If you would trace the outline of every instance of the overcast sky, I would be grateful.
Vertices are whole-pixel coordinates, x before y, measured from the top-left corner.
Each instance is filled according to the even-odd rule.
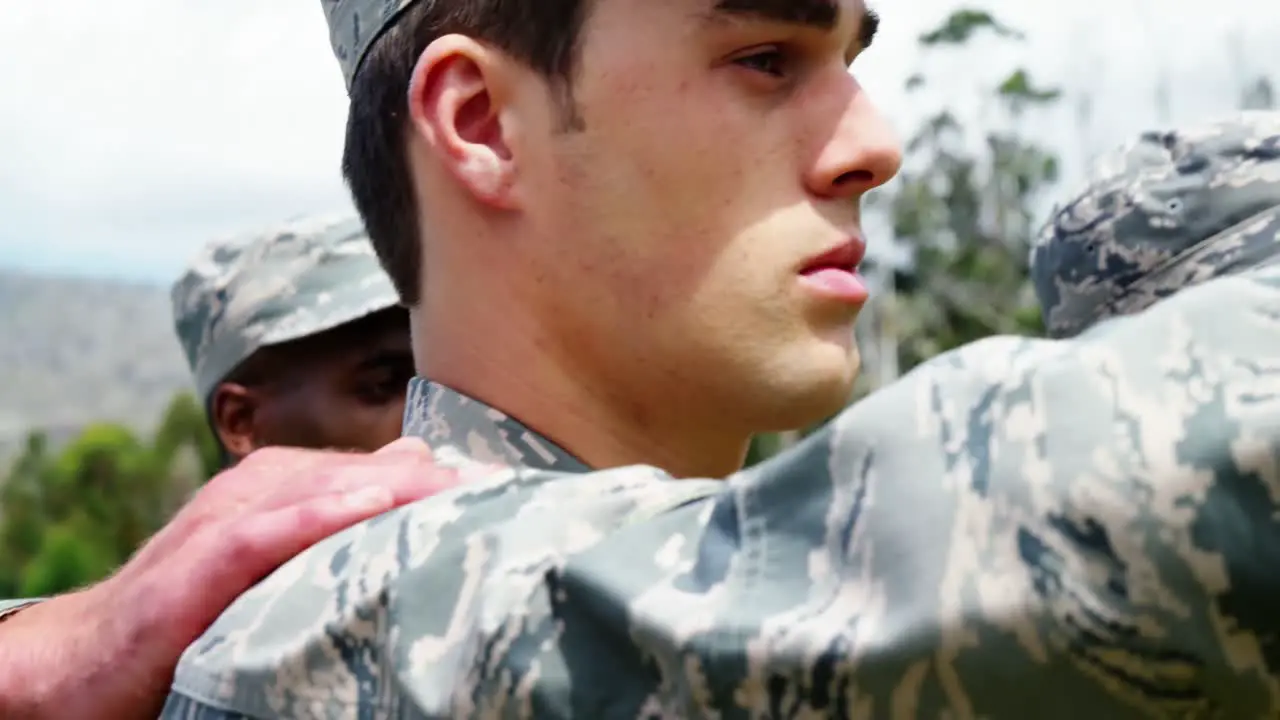
[[[0,238],[0,266],[169,282],[200,244],[215,236],[246,231],[293,216],[350,207],[337,170],[346,100],[318,0],[61,0],[9,3],[0,22]],[[1070,107],[1036,125],[1041,133],[1065,143],[1069,163],[1162,119],[1180,122],[1231,110],[1237,98],[1236,75],[1280,68],[1280,4],[1243,0],[1078,0],[1072,3],[1036,3],[993,0],[982,6],[1029,34],[1023,46],[1002,49],[987,43],[962,58],[936,59],[923,68],[944,79],[961,110],[972,114],[979,89],[1019,62],[1047,81],[1093,92],[1095,119],[1086,133],[1079,130]],[[944,0],[883,0],[883,34],[857,68],[861,80],[906,132],[918,114],[900,90],[904,78],[921,67],[914,38],[958,4]],[[1162,73],[1171,83],[1172,101],[1168,118],[1158,118],[1152,91]]]

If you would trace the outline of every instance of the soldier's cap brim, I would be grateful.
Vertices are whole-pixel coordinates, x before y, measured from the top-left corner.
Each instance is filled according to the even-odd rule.
[[[339,284],[311,307],[315,309],[333,308],[327,312],[309,312],[306,320],[281,324],[264,333],[259,342],[238,358],[228,358],[221,363],[211,357],[212,363],[197,374],[203,376],[198,390],[206,404],[219,384],[262,349],[277,346],[326,332],[363,319],[379,312],[399,306],[399,300],[393,288],[381,278],[371,275],[362,282]]]

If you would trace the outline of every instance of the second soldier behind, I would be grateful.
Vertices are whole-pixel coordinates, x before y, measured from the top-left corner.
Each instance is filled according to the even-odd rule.
[[[218,440],[233,462],[261,447],[274,445],[373,452],[399,437],[407,385],[414,372],[407,310],[400,306],[393,285],[380,266],[358,217],[303,218],[245,238],[210,243],[172,288],[175,328]]]

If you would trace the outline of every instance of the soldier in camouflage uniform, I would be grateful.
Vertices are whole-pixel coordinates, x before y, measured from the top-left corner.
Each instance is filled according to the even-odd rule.
[[[175,331],[191,369],[197,394],[206,406],[209,422],[230,463],[261,447],[288,446],[372,452],[399,438],[406,387],[414,372],[406,315],[357,218],[315,217],[293,221],[253,235],[208,243],[171,289]],[[33,600],[0,600],[0,620]]]
[[[229,462],[237,462],[261,446],[287,446],[374,451],[399,437],[407,383],[413,372],[407,317],[357,218],[303,218],[251,236],[209,243],[172,288],[175,329],[193,373],[196,389]],[[165,684],[179,651],[222,608],[218,605],[198,627],[166,627],[154,636],[190,632],[175,643],[166,670],[161,662],[159,680]],[[0,600],[0,622],[39,601],[31,600]],[[143,663],[121,675],[125,685],[137,686]],[[0,715],[14,707],[22,707],[20,698],[0,696]],[[254,577],[248,577],[242,587],[218,587],[228,601]]]
[[[1270,606],[1280,595],[1274,469],[1279,442],[1280,270],[1260,258],[1280,247],[1279,121],[1270,114],[1145,138],[1119,154],[1047,229],[1033,259],[1053,326],[1089,310],[1061,298],[1111,298],[1093,320],[1128,311],[1068,340],[993,338],[947,353],[849,409],[794,450],[723,480],[684,479],[644,465],[600,467],[501,411],[438,382],[413,380],[404,426],[470,482],[325,539],[244,595],[182,656],[164,718],[666,717],[1267,717],[1280,713],[1278,623]],[[326,2],[339,59],[351,69],[399,3]],[[409,93],[413,122],[429,126],[440,118],[412,104],[419,95],[447,105],[431,63],[452,53],[457,107],[479,111],[467,98],[466,42],[448,37],[423,55]],[[752,14],[850,30],[817,7],[726,2]],[[451,167],[466,183],[481,184],[470,167]],[[810,91],[799,79],[776,103]],[[373,239],[384,251],[392,242],[369,222]],[[1162,299],[1146,309],[1121,297]],[[1190,286],[1169,298],[1171,276]],[[586,112],[567,126],[593,127]],[[505,180],[483,186],[498,196]]]
[[[234,461],[265,445],[374,451],[399,437],[405,389],[414,372],[407,311],[399,305],[395,290],[381,267],[358,218],[304,218],[238,241],[210,243],[174,285],[172,293],[176,331],[219,441]]]

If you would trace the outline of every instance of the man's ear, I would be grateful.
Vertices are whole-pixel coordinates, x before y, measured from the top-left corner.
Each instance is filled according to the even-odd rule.
[[[258,448],[255,420],[260,398],[252,389],[236,383],[224,382],[216,387],[210,401],[210,412],[213,429],[222,445],[232,457],[233,461],[238,461]]]
[[[515,205],[513,189],[516,169],[503,121],[503,110],[511,98],[509,88],[512,81],[509,58],[465,35],[447,35],[432,42],[419,58],[408,88],[408,103],[412,128],[433,149],[442,165],[480,202],[503,209],[513,209]]]

